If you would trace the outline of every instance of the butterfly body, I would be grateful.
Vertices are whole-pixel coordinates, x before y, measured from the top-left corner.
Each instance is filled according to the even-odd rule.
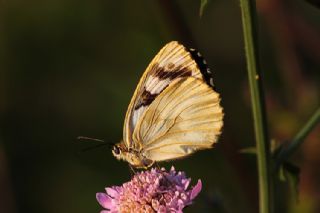
[[[123,141],[114,146],[113,153],[116,158],[127,161],[133,166],[137,168],[147,168],[153,165],[154,162],[170,160],[187,156],[198,150],[210,148],[217,140],[221,132],[223,121],[223,114],[219,95],[213,88],[212,78],[210,70],[206,68],[206,63],[196,51],[187,49],[182,45],[177,42],[173,41],[164,46],[148,66],[139,83],[127,110],[124,127],[124,136]]]
[[[143,156],[143,152],[140,151],[142,150],[128,149],[128,148],[124,146],[124,142],[120,142],[114,146],[112,151],[114,156],[119,160],[123,160],[128,162],[131,165],[136,168],[142,168],[146,169],[153,165],[154,163],[155,162]]]

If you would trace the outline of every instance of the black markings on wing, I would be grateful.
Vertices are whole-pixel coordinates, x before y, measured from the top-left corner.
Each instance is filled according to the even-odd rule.
[[[181,66],[183,65],[177,66],[176,66],[172,63],[168,65],[168,68],[161,67],[158,63],[155,63],[151,69],[155,71],[154,72],[151,76],[155,79],[154,80],[144,86],[144,88],[134,108],[136,110],[140,109],[143,106],[149,106],[160,93],[176,78],[187,77],[192,75],[192,71],[187,67]]]
[[[159,95],[159,93],[157,94],[151,94],[151,92],[147,91],[145,87],[144,90],[141,95],[141,96],[136,105],[134,109],[136,110],[143,106],[147,106],[151,104],[154,99]]]
[[[194,49],[187,49],[186,47],[186,50],[190,53],[192,58],[194,59],[200,70],[207,84],[213,88],[215,91],[215,87],[213,82],[212,71],[208,68],[206,60],[205,60],[199,52]]]
[[[193,72],[186,67],[182,67],[181,65],[177,67],[173,67],[173,70],[167,71],[163,68],[162,67],[158,67],[159,71],[157,72],[155,76],[162,80],[169,78],[167,79],[173,80],[179,77],[186,77],[191,76],[192,73]]]

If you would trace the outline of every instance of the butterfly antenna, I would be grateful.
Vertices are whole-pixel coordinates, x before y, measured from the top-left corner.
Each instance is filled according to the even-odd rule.
[[[94,141],[101,142],[105,143],[105,141],[100,139],[93,138],[82,136],[78,136],[77,139],[80,140],[89,140]]]
[[[77,138],[78,140],[82,140],[91,141],[100,142],[100,144],[95,145],[82,149],[81,152],[84,152],[92,150],[100,147],[107,146],[110,148],[112,148],[114,144],[112,143],[107,143],[106,141],[99,139],[83,136],[78,136]]]

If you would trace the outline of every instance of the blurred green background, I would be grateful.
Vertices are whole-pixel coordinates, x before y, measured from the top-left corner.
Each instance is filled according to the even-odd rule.
[[[183,1],[158,0],[124,1],[95,0],[91,1],[75,0],[1,0],[0,5],[0,114],[1,118],[0,141],[0,213],[44,213],[97,212],[102,209],[95,200],[95,193],[103,191],[106,186],[119,185],[130,179],[130,170],[126,163],[117,161],[107,147],[81,152],[84,148],[97,144],[93,142],[80,142],[75,139],[80,135],[103,139],[109,142],[120,142],[125,111],[142,72],[161,47],[171,40],[177,40],[190,47],[196,48],[203,54],[214,73],[215,85],[221,94],[225,115],[225,124],[222,137],[215,149],[199,152],[186,159],[160,164],[168,168],[174,165],[176,169],[186,171],[195,183],[199,177],[203,182],[203,191],[192,206],[185,212],[258,212],[258,193],[255,155],[240,154],[238,150],[255,145],[253,130],[242,34],[239,1],[212,0],[205,9],[203,17],[199,18],[200,1],[193,0]],[[320,103],[320,10],[302,0],[259,0],[257,4],[260,28],[260,57],[265,89],[271,137],[281,144],[291,139]],[[299,198],[297,202],[285,183],[277,183],[276,212],[320,212],[320,139],[319,125],[292,159],[301,169],[299,188]]]

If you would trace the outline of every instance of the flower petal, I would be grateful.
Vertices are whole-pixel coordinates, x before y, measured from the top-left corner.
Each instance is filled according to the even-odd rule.
[[[112,203],[112,198],[110,198],[107,194],[103,193],[96,193],[96,198],[100,205],[105,208],[107,209],[111,209]]]
[[[105,208],[99,213],[117,213],[122,210],[130,208],[130,211],[135,211],[143,210],[143,212],[148,212],[155,209],[158,212],[167,212],[182,213],[183,208],[191,204],[193,199],[199,194],[202,189],[202,184],[201,180],[198,180],[197,184],[190,189],[188,189],[192,178],[187,178],[186,174],[180,171],[176,171],[173,166],[168,172],[163,168],[153,168],[150,170],[143,171],[135,174],[131,181],[124,183],[120,186],[114,186],[105,188],[106,192],[104,193],[97,193],[96,197],[100,205]]]
[[[187,178],[189,179],[184,179],[180,182],[184,185],[184,190],[188,190],[187,189],[191,181],[191,178]]]
[[[202,188],[202,183],[200,179],[199,179],[197,183],[193,188],[191,192],[190,199],[193,200],[200,192]]]
[[[113,188],[109,187],[105,188],[106,191],[109,196],[113,198],[117,197],[118,193],[118,191]]]

